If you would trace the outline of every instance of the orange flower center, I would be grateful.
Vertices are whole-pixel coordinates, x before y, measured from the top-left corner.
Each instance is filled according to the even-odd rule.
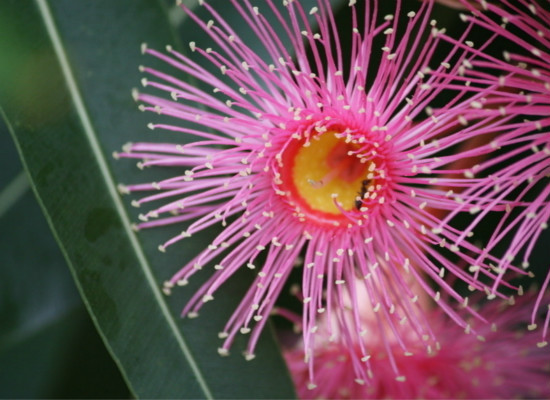
[[[363,157],[360,151],[362,145],[346,140],[345,136],[331,130],[317,135],[310,139],[293,141],[285,150],[282,156],[281,178],[291,202],[299,212],[319,221],[330,222],[336,222],[346,219],[343,212],[351,212],[362,209],[362,198],[374,189],[374,179],[373,172],[376,166],[373,161]]]

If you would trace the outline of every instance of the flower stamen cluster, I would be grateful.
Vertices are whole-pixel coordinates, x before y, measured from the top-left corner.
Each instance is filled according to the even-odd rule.
[[[373,310],[384,334],[395,339],[404,353],[410,343],[402,338],[404,324],[419,338],[435,339],[417,299],[428,297],[463,329],[470,329],[463,315],[454,311],[457,304],[478,317],[466,298],[448,283],[449,276],[466,283],[472,291],[481,291],[492,297],[507,297],[493,282],[501,277],[500,260],[469,241],[477,222],[462,230],[454,226],[452,218],[441,218],[462,205],[460,212],[468,217],[479,210],[504,211],[509,205],[508,199],[483,196],[469,187],[491,185],[491,178],[478,172],[470,162],[458,167],[456,162],[489,155],[494,149],[486,140],[469,148],[463,155],[453,151],[485,133],[476,128],[487,123],[484,116],[468,114],[472,103],[483,101],[483,93],[454,92],[453,78],[472,54],[458,46],[438,59],[443,32],[430,17],[433,1],[422,3],[417,11],[402,12],[402,1],[396,0],[396,15],[378,16],[378,1],[366,1],[362,24],[355,1],[350,1],[352,55],[346,64],[339,44],[341,40],[329,0],[320,0],[309,12],[297,1],[284,1],[284,10],[268,0],[259,9],[246,0],[230,2],[267,55],[262,59],[206,0],[200,3],[213,18],[206,23],[183,4],[184,11],[212,39],[213,47],[204,48],[191,41],[192,59],[168,47],[166,54],[144,46],[142,51],[205,86],[206,90],[151,67],[142,67],[146,92],[134,92],[141,109],[177,122],[150,123],[150,129],[168,131],[178,143],[130,143],[116,157],[141,159],[140,167],[158,166],[175,168],[175,176],[157,182],[121,186],[121,193],[155,192],[132,202],[136,207],[159,201],[163,203],[140,215],[139,229],[178,223],[186,229],[160,246],[160,251],[217,224],[224,229],[164,284],[164,292],[169,295],[175,286],[184,286],[203,267],[214,271],[184,307],[183,316],[196,317],[203,304],[214,299],[217,289],[244,266],[256,272],[256,278],[222,331],[220,354],[227,354],[237,334],[250,334],[246,357],[252,359],[258,338],[295,265],[302,266],[303,341],[312,366],[320,315],[341,325],[324,331],[329,335],[347,335],[350,342],[359,343],[364,330],[357,309],[366,306]],[[368,346],[362,343],[356,371],[359,380],[372,381]],[[448,87],[455,96],[438,110],[430,106]],[[346,304],[355,314],[350,322],[341,314]],[[214,73],[194,60],[195,56],[220,72]],[[360,278],[360,291],[348,285]],[[384,47],[375,49],[376,39],[382,39]],[[393,348],[387,345],[388,357],[393,360]],[[508,272],[523,272],[510,264]],[[395,374],[400,376],[396,362],[392,362]],[[277,23],[270,22],[264,13],[270,14]],[[316,34],[310,18],[318,25]]]

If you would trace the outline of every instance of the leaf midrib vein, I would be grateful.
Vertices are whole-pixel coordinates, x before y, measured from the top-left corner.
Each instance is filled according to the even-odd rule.
[[[89,117],[73,73],[69,63],[68,58],[52,15],[47,0],[35,0],[46,28],[49,37],[51,41],[70,95],[82,124],[84,132],[96,159],[102,176],[107,186],[111,198],[123,225],[124,230],[129,240],[152,291],[164,317],[175,337],[206,398],[213,399],[211,392],[201,371],[190,351],[188,345],[178,329],[174,320],[153,277],[151,268],[138,242],[137,238],[132,230],[130,220],[118,195],[117,189],[97,139],[97,135]]]

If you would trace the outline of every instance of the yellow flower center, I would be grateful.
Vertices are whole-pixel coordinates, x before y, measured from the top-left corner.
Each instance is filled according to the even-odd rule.
[[[346,141],[345,136],[333,131],[329,131],[324,133],[315,135],[311,139],[294,141],[284,152],[283,157],[282,180],[292,203],[300,212],[318,220],[334,222],[345,219],[343,212],[352,212],[361,209],[363,196],[373,189],[374,181],[372,172],[375,166],[374,162],[361,156],[361,144]]]

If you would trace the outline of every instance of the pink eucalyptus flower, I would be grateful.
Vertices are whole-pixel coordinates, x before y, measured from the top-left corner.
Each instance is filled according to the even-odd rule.
[[[314,367],[317,372],[315,383],[311,383],[310,368],[304,361],[305,353],[301,343],[283,351],[300,399],[320,398],[327,399],[453,399],[542,398],[550,397],[550,349],[537,342],[539,336],[534,332],[524,330],[528,320],[529,303],[533,298],[532,294],[519,299],[515,305],[511,306],[505,302],[493,301],[482,306],[480,312],[494,323],[476,327],[476,333],[463,331],[437,308],[427,314],[435,334],[440,340],[427,346],[409,334],[408,328],[402,326],[402,338],[408,342],[408,352],[402,352],[399,343],[390,342],[390,346],[396,346],[393,360],[388,359],[385,348],[388,344],[386,336],[382,334],[372,314],[362,314],[367,333],[361,338],[373,350],[367,359],[373,372],[369,386],[357,377],[356,368],[365,368],[366,361],[360,349],[361,342],[352,343],[342,340],[345,335],[332,340],[318,341],[314,350]],[[392,362],[394,362],[402,375],[396,378]],[[325,320],[320,323],[319,331],[325,328]]]
[[[469,192],[472,199],[477,196],[497,199],[509,199],[516,207],[509,207],[486,246],[486,252],[492,251],[504,241],[510,241],[505,254],[495,268],[503,275],[519,257],[522,267],[528,270],[530,256],[543,230],[547,229],[550,215],[550,2],[529,0],[502,1],[497,4],[477,0],[477,8],[463,0],[464,7],[469,7],[473,15],[463,15],[463,19],[474,23],[504,41],[508,39],[511,50],[505,52],[502,59],[490,56],[485,52],[472,50],[476,55],[462,72],[462,77],[456,79],[471,82],[474,92],[477,84],[490,95],[474,103],[469,115],[493,119],[489,128],[498,133],[491,145],[498,151],[496,156],[480,164],[477,170],[490,170],[493,182],[491,186],[473,185]],[[538,308],[546,309],[543,300],[550,281],[550,268],[543,283],[532,314],[533,322]],[[542,329],[543,340],[547,337],[548,325],[547,321]],[[486,212],[481,212],[475,224],[481,221]],[[455,45],[463,46],[450,38],[446,38]],[[499,285],[500,279],[496,279],[495,285]],[[452,219],[453,212],[447,216]]]
[[[433,336],[417,305],[418,293],[438,301],[443,290],[450,300],[438,304],[458,325],[467,326],[462,316],[453,310],[453,303],[467,305],[467,300],[442,279],[447,274],[467,283],[472,290],[488,290],[496,275],[491,266],[500,260],[489,257],[476,264],[476,276],[460,265],[472,265],[482,251],[467,241],[455,244],[462,231],[437,217],[435,211],[446,213],[465,201],[503,210],[505,205],[483,198],[472,199],[461,194],[463,187],[488,183],[487,178],[468,176],[466,167],[452,169],[455,161],[489,153],[492,149],[486,142],[457,155],[453,150],[479,135],[479,129],[458,129],[460,112],[483,94],[465,98],[463,92],[448,100],[445,108],[432,112],[428,105],[442,93],[449,79],[428,72],[458,72],[466,53],[452,49],[441,56],[440,30],[430,18],[432,2],[423,3],[417,11],[402,10],[401,1],[395,1],[395,15],[378,15],[378,1],[364,1],[364,23],[354,1],[350,1],[351,53],[345,56],[340,47],[339,30],[329,0],[319,0],[316,7],[305,11],[299,1],[284,1],[284,11],[268,0],[253,8],[248,0],[233,0],[226,5],[236,9],[254,37],[241,38],[213,7],[201,1],[213,18],[206,23],[183,5],[184,12],[214,41],[216,47],[203,49],[191,41],[192,56],[185,56],[169,47],[166,54],[144,47],[143,51],[180,71],[178,77],[147,67],[141,68],[148,76],[142,83],[154,94],[134,93],[142,109],[174,118],[170,122],[150,124],[150,128],[173,132],[177,143],[129,143],[117,157],[144,159],[140,166],[176,167],[175,177],[157,182],[120,187],[122,192],[155,191],[133,203],[138,207],[161,199],[165,204],[141,215],[138,229],[177,223],[185,226],[183,232],[160,246],[162,250],[218,223],[224,230],[165,283],[164,290],[168,295],[175,285],[185,285],[200,268],[212,267],[212,274],[183,309],[183,315],[193,316],[237,270],[245,266],[258,271],[257,277],[223,330],[220,354],[226,355],[237,333],[251,334],[246,357],[253,358],[257,339],[277,298],[297,260],[303,260],[303,335],[307,348],[314,348],[314,334],[319,314],[325,313],[330,318],[339,318],[346,284],[361,276],[368,306],[376,310],[390,335],[400,335],[403,322],[419,337]],[[269,56],[262,60],[246,41],[260,42]],[[196,63],[198,58],[220,69],[215,74]],[[207,86],[208,91],[186,82],[189,77]],[[359,325],[350,327],[351,338],[360,334]],[[309,19],[313,17],[319,29],[315,32]],[[358,299],[350,293],[353,308]],[[448,178],[450,171],[460,177]]]

